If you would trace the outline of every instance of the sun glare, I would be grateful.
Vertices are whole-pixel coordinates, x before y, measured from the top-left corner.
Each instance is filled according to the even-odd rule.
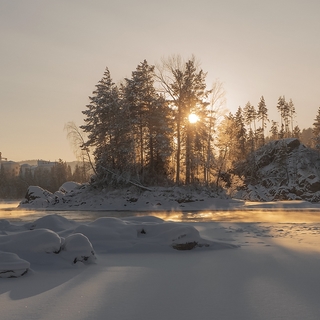
[[[199,119],[199,118],[196,114],[192,113],[190,113],[188,118],[190,123],[196,123]]]

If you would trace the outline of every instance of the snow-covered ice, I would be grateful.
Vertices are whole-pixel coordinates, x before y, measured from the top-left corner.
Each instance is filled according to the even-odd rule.
[[[20,319],[133,319],[184,319],[188,320],[201,319],[310,319],[315,320],[320,318],[320,307],[319,303],[320,289],[319,273],[320,267],[320,223],[246,223],[224,222],[173,223],[149,216],[118,219],[105,217],[87,223],[71,221],[55,214],[49,214],[32,222],[24,223],[13,223],[1,220],[1,249],[11,252],[1,251],[0,271],[9,262],[12,269],[29,271],[18,278],[0,278],[0,297],[1,319],[7,320]],[[172,245],[177,242],[185,243],[194,241],[202,245],[189,250],[175,250]]]

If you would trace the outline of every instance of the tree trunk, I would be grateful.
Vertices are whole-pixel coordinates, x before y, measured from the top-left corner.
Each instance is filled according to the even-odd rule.
[[[178,111],[177,128],[177,147],[176,172],[176,184],[180,184],[180,167],[181,149],[181,140],[180,123],[180,119],[181,113],[180,106]]]
[[[190,131],[190,127],[188,123],[187,125],[186,142],[186,153],[185,157],[186,161],[185,184],[190,184],[191,170],[191,142]]]

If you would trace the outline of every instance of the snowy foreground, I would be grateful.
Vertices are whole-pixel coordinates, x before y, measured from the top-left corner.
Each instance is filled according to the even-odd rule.
[[[30,209],[40,211],[30,211],[27,221],[23,222],[14,217],[13,211],[4,211],[0,220],[0,320],[41,319],[51,320],[60,319],[76,320],[87,319],[136,320],[140,319],[161,320],[258,320],[263,319],[320,320],[320,233],[319,204],[300,201],[269,203],[248,203],[238,200],[218,199],[204,193],[195,193],[179,189],[160,189],[138,193],[133,189],[120,192],[94,192],[72,183],[66,183],[54,195],[38,187],[30,187],[26,199],[19,204],[21,214]],[[173,218],[172,213],[179,211],[196,218],[185,223],[161,220]],[[114,210],[141,211],[142,216],[115,218],[110,216]],[[86,210],[97,210],[101,212],[99,218],[85,220],[76,218],[86,214]],[[215,214],[216,221],[205,222],[205,213],[209,210]],[[158,214],[161,210],[171,213],[167,216]]]
[[[234,223],[228,222],[192,223],[180,223],[166,222],[156,217],[106,218],[84,223],[72,221],[55,214],[49,214],[39,219],[26,223],[12,223],[6,220],[0,220],[0,304],[2,320],[25,319],[66,319],[70,320],[89,319],[133,320],[138,319],[163,320],[228,319],[246,320],[255,319],[320,319],[320,276],[320,223]],[[183,247],[187,243],[192,245]]]

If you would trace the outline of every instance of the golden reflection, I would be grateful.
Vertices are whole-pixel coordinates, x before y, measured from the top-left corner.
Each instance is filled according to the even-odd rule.
[[[212,211],[191,211],[193,212],[165,211],[141,212],[137,214],[132,213],[132,215],[137,215],[142,216],[146,215],[155,216],[166,221],[183,222],[268,222],[291,223],[297,223],[320,222],[320,211],[314,211],[310,210],[238,210],[226,211],[222,210]]]
[[[251,209],[243,210],[228,210],[194,211],[179,211],[175,210],[165,211],[66,211],[46,210],[42,209],[34,210],[21,209],[17,208],[19,202],[0,202],[0,219],[16,220],[21,221],[32,221],[49,214],[57,214],[63,216],[68,219],[78,221],[92,221],[100,217],[114,217],[123,218],[131,216],[154,216],[162,219],[166,221],[181,222],[254,222],[287,223],[312,223],[320,222],[320,209],[313,210],[309,208],[302,209],[294,208],[275,208],[253,209],[253,205]]]

